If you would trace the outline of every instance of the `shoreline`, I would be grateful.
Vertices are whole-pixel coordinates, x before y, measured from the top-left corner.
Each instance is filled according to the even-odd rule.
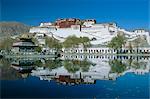
[[[53,54],[47,55],[40,55],[34,54],[30,54],[28,55],[1,55],[5,58],[57,58],[57,55]]]
[[[90,55],[97,56],[132,56],[139,57],[137,56],[146,57],[150,57],[150,54],[108,54],[94,53],[61,53],[60,56],[58,56],[54,54],[44,55],[32,54],[20,55],[22,54],[12,55],[1,55],[2,57],[9,58],[54,58],[61,57],[65,55],[69,55],[67,56],[72,55],[83,55],[88,56],[88,55],[92,56]]]

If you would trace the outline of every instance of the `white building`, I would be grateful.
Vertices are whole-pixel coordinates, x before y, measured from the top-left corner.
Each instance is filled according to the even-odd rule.
[[[96,23],[93,21],[85,21],[83,24],[83,26],[88,27],[90,27]]]
[[[133,31],[136,33],[143,33],[147,32],[143,29],[137,29]]]
[[[107,47],[91,47],[89,48],[64,48],[61,50],[65,53],[94,53],[107,54],[112,54],[116,53],[117,50],[112,49]]]
[[[141,36],[145,36],[148,43],[150,46],[150,33],[145,31],[146,30],[136,30],[133,32],[127,31],[124,29],[119,28],[116,24],[117,23],[107,23],[95,24],[94,21],[85,21],[84,25],[83,26],[77,25],[72,25],[71,28],[58,28],[55,26],[49,26],[52,23],[41,23],[41,26],[43,27],[33,27],[30,29],[30,33],[40,33],[51,34],[55,37],[61,42],[62,42],[69,36],[76,35],[78,37],[89,37],[91,39],[95,38],[95,41],[91,41],[91,44],[94,45],[99,45],[97,44],[105,45],[112,40],[113,37],[117,36],[117,33],[120,32],[121,32],[127,37],[131,40],[134,40],[138,35]],[[49,27],[47,27],[48,25]],[[51,36],[50,34],[49,36]]]
[[[41,33],[37,33],[36,32],[35,37],[37,40],[39,45],[43,46],[44,44],[45,46],[45,34]]]
[[[123,48],[119,50],[112,49],[107,47],[95,47],[85,48],[79,47],[81,48],[64,48],[62,49],[63,53],[88,53],[92,54],[90,53],[104,54],[116,54],[117,52],[120,53],[132,53],[130,52],[135,53],[137,52],[138,49],[138,54],[139,53],[150,53],[150,47],[140,47],[137,49],[138,48],[133,48],[131,49],[127,48]]]
[[[48,27],[52,26],[52,23],[50,22],[46,22],[48,23],[40,23],[40,27]]]
[[[50,26],[52,27],[34,27],[30,28],[29,34],[30,33],[43,33],[48,34],[52,32],[56,31],[56,30],[55,26]]]

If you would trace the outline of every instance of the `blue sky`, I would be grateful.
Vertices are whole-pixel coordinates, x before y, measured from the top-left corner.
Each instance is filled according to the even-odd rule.
[[[150,3],[149,2],[150,0],[1,0],[1,21],[17,21],[22,22],[29,25],[37,25],[41,22],[55,21],[58,18],[70,18],[91,19],[96,19],[98,23],[107,22],[117,22],[118,25],[123,28],[130,29],[141,28],[145,28],[147,29],[150,22],[149,17],[149,12],[150,6],[149,8]]]

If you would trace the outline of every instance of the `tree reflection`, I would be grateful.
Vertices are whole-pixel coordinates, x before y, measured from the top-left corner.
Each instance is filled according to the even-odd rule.
[[[133,61],[134,60],[130,58],[130,59],[127,60],[128,67],[129,65],[131,67]]]
[[[127,67],[126,64],[125,64],[120,60],[114,59],[116,60],[109,61],[109,65],[111,66],[111,72],[116,73],[121,73],[125,71]]]
[[[142,60],[143,61],[139,60],[139,57],[137,57],[134,59],[131,58],[127,60],[126,63],[129,67],[129,68],[140,69],[141,68],[142,69],[146,69],[147,62],[145,62]]]
[[[146,64],[148,63],[136,61],[133,61],[131,67],[137,69],[141,69],[139,68],[145,69],[146,68]]]
[[[85,59],[81,61],[79,60],[65,60],[63,66],[64,64],[64,67],[69,71],[67,72],[74,73],[78,71],[81,70],[84,72],[87,72],[92,64],[93,63],[91,63]]]
[[[7,59],[2,58],[1,60],[0,58],[0,70],[1,68],[0,75],[0,79],[3,80],[15,80],[19,78],[21,78],[21,76],[14,70],[10,67],[11,65],[11,61]]]
[[[135,73],[139,72],[144,74],[148,69],[149,71],[149,60],[143,60],[144,58],[131,57],[129,58],[122,58],[111,60],[109,60],[109,66],[108,65],[108,60],[104,61],[101,61],[97,60],[96,63],[93,64],[93,62],[89,61],[91,59],[75,60],[59,60],[61,59],[49,60],[43,59],[43,58],[39,60],[40,59],[24,59],[20,58],[14,59],[3,59],[5,58],[0,59],[0,63],[1,73],[0,72],[1,79],[12,79],[25,78],[29,76],[32,71],[35,71],[40,74],[39,70],[40,71],[44,72],[48,70],[49,71],[48,73],[52,71],[53,74],[53,72],[52,70],[57,68],[61,71],[53,71],[57,73],[59,76],[59,74],[63,75],[63,72],[62,72],[64,69],[65,68],[67,70],[68,75],[70,75],[70,73],[74,73],[78,74],[80,73],[79,72],[87,75],[88,74],[89,74],[88,77],[92,77],[91,73],[92,74],[93,73],[97,75],[98,78],[100,73],[104,74],[103,70],[104,68],[100,68],[98,62],[100,62],[104,63],[104,67],[106,66],[106,69],[109,70],[107,73],[109,73],[111,77],[111,73],[114,74],[114,73],[118,75],[126,73],[128,73],[124,71],[135,72]],[[94,68],[90,68],[95,65],[96,64],[98,65]],[[99,71],[96,71],[96,69],[99,69]],[[63,68],[58,68],[61,67],[64,66]],[[110,69],[111,66],[111,71]],[[87,73],[82,73],[85,72]],[[103,77],[106,78],[108,77]],[[32,69],[36,69],[34,70]],[[76,73],[77,71],[78,73]],[[64,75],[66,75],[65,73]],[[41,68],[38,68],[39,67]],[[37,72],[36,70],[37,69]]]
[[[43,66],[43,62],[42,64],[41,60],[37,60],[34,62],[35,66],[42,67]]]
[[[89,69],[92,64],[93,63],[88,62],[85,58],[85,60],[79,62],[81,63],[79,65],[81,66],[81,70],[84,72],[88,72]]]
[[[58,59],[54,60],[45,60],[45,65],[44,63],[45,67],[46,67],[50,69],[51,70],[62,66],[62,61]]]
[[[77,65],[78,61],[74,60],[75,61],[65,60],[63,66],[64,64],[65,69],[67,69],[67,71],[71,73],[75,73],[75,72],[79,71],[80,68],[78,64]]]

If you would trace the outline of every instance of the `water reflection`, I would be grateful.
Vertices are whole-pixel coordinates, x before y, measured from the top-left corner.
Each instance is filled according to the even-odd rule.
[[[9,80],[16,79],[26,78],[30,76],[34,76],[39,78],[40,80],[53,81],[53,80],[59,83],[64,84],[74,85],[77,84],[95,84],[97,80],[115,80],[119,77],[124,75],[127,73],[133,73],[139,75],[143,75],[150,72],[150,57],[138,56],[140,57],[134,56],[110,56],[84,55],[64,55],[59,59],[24,59],[26,58],[18,59],[0,59],[1,75],[1,79]]]
[[[114,98],[118,97],[125,98],[131,97],[132,98],[149,98],[149,84],[150,64],[150,57],[138,56],[111,56],[83,55],[64,55],[57,59],[47,59],[43,58],[39,59],[39,58],[34,59],[30,58],[4,59],[5,58],[0,59],[1,76],[2,90],[2,97],[7,98],[47,98],[92,98],[96,97],[97,98]]]

